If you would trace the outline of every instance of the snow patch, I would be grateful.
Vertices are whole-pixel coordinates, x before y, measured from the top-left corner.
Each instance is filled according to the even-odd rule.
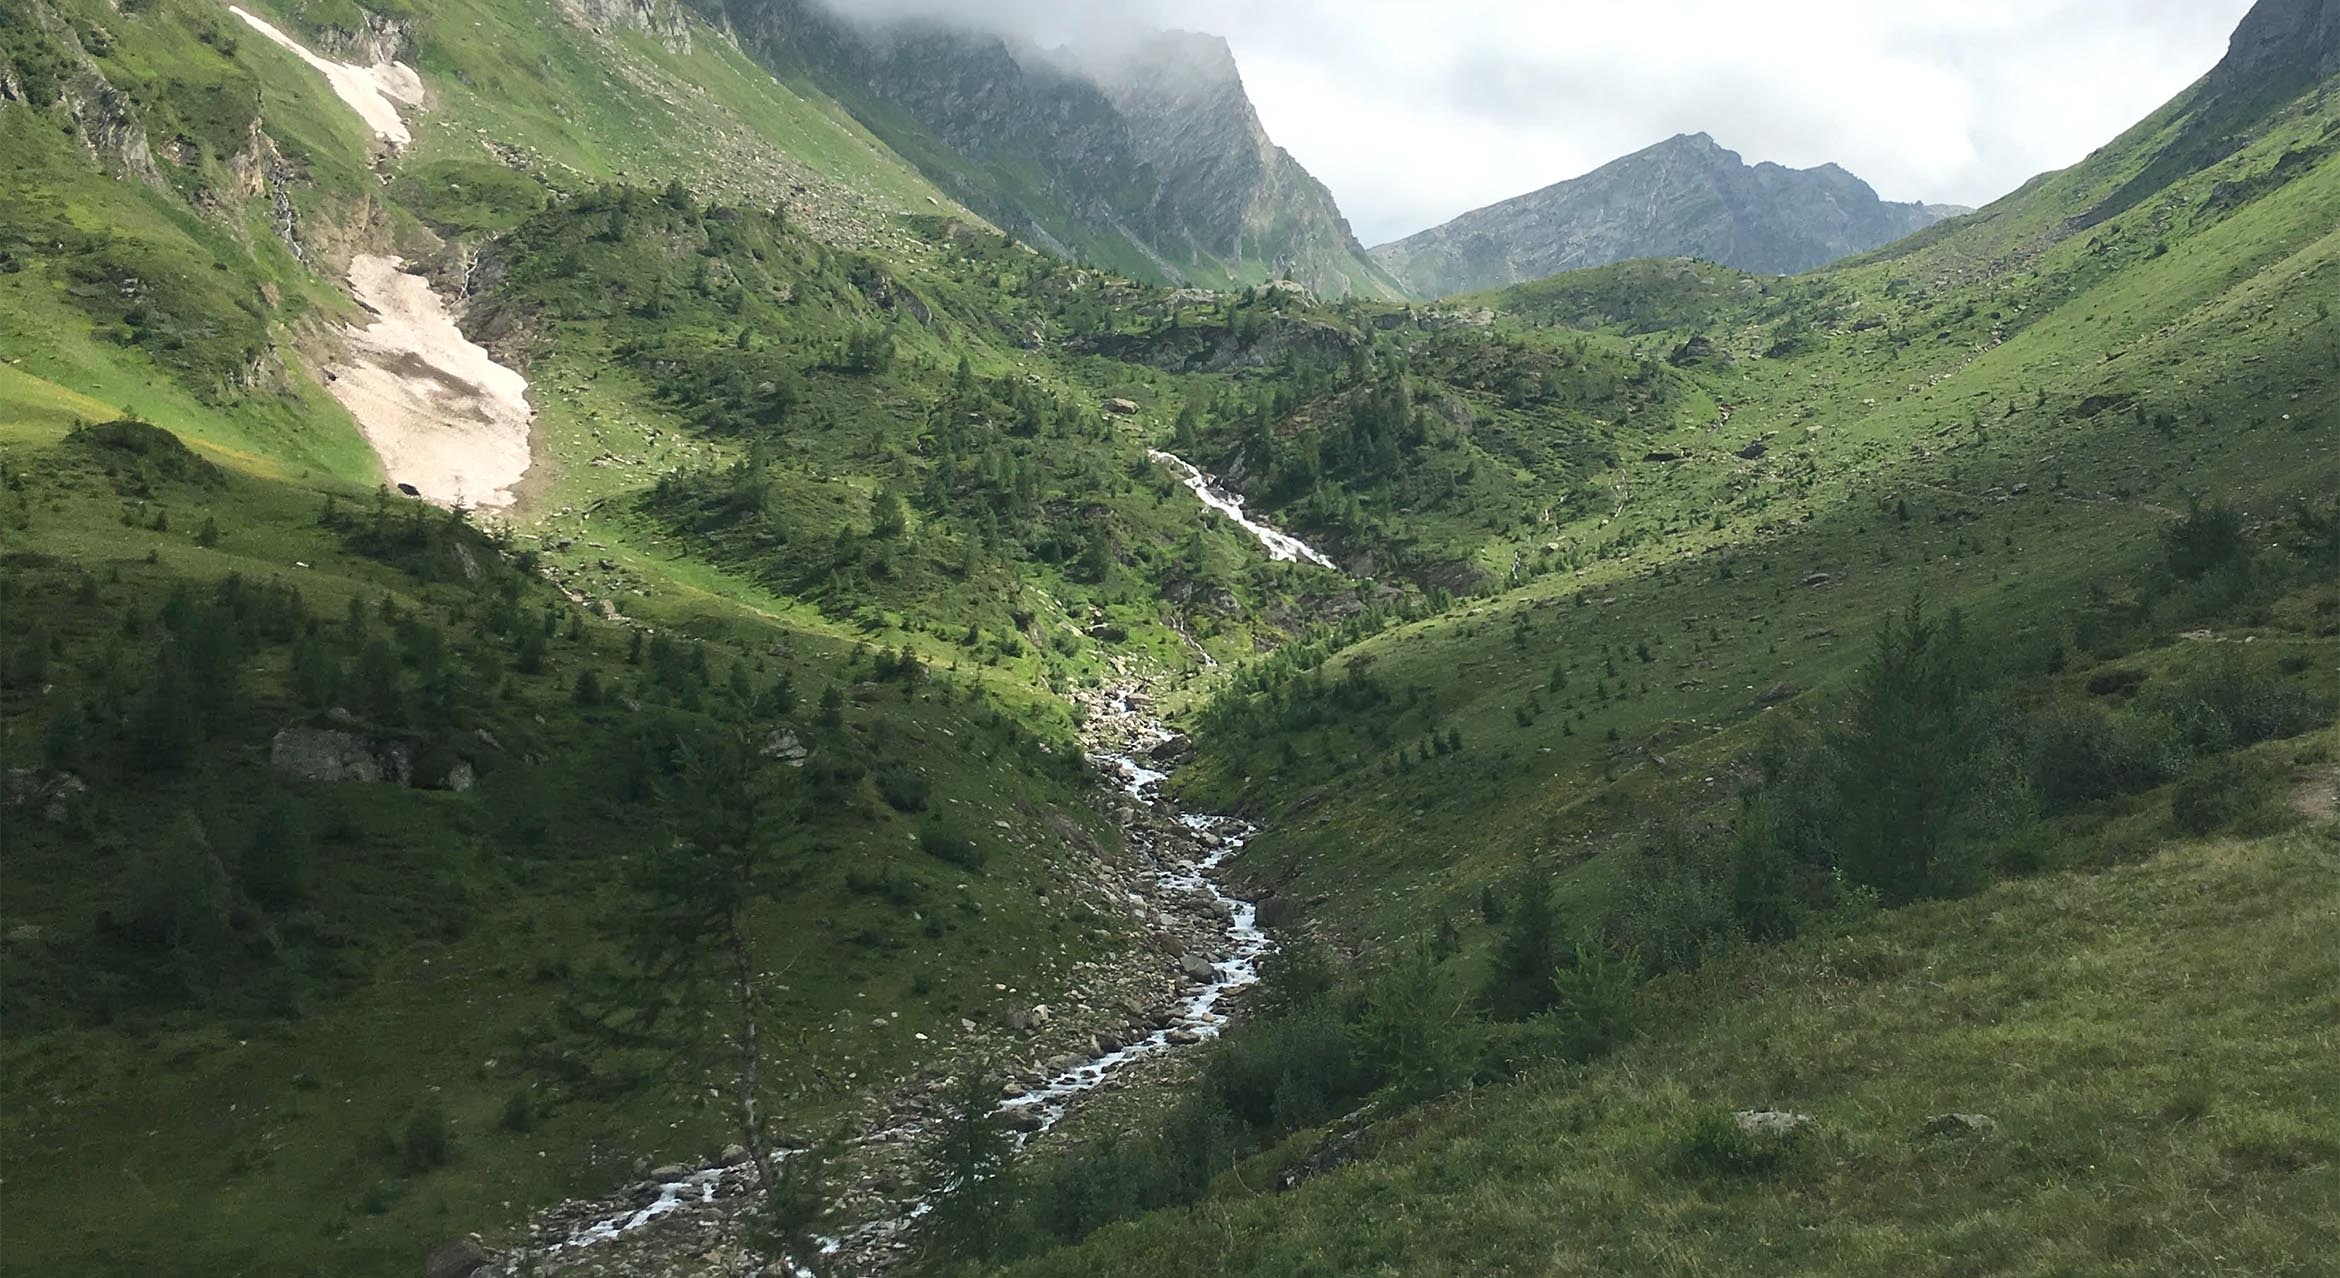
[[[355,298],[375,315],[365,328],[347,330],[348,362],[332,369],[326,388],[351,413],[393,483],[412,485],[423,498],[442,505],[506,510],[515,502],[513,490],[531,465],[529,441],[533,412],[526,398],[528,381],[465,337],[425,278],[405,272],[398,257],[361,254],[352,260],[349,281]]]
[[[238,6],[230,5],[229,10],[268,40],[284,48],[325,76],[331,88],[381,140],[398,150],[412,144],[412,136],[399,113],[399,106],[419,107],[424,101],[424,87],[418,72],[406,64],[394,61],[365,66],[337,62],[321,57],[266,20]]]

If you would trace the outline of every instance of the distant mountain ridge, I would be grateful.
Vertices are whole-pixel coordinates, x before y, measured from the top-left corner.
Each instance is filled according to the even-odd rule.
[[[1399,290],[1366,255],[1327,189],[1266,135],[1224,40],[1186,32],[1149,32],[1110,46],[1051,50],[928,20],[868,24],[840,17],[813,0],[692,0],[779,74],[812,80],[955,199],[1040,248],[1160,282],[1223,287],[1289,276],[1318,293],[1392,298]]]
[[[1965,210],[1953,206],[1884,202],[1865,182],[1833,163],[1799,171],[1769,162],[1749,165],[1705,133],[1683,134],[1616,160],[1588,174],[1465,214],[1448,223],[1372,250],[1374,259],[1412,293],[1434,297],[1476,291],[1639,257],[1695,257],[1754,273],[1795,274],[1887,243]]]

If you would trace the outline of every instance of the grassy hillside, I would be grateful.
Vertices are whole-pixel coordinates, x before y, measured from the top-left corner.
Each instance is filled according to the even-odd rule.
[[[1766,282],[1690,263],[1632,263],[1423,311],[1260,288],[1202,296],[1031,253],[954,207],[830,98],[771,78],[678,9],[504,1],[270,10],[330,56],[410,58],[427,88],[411,149],[388,155],[301,62],[202,0],[46,1],[0,14],[0,162],[0,768],[0,1116],[13,1271],[407,1273],[426,1244],[476,1230],[508,1239],[536,1209],[727,1143],[719,1048],[606,1033],[678,854],[741,810],[775,885],[743,924],[771,980],[769,1105],[791,1131],[820,1131],[961,1049],[994,1051],[1001,1012],[1105,981],[1158,941],[1128,910],[1064,693],[1139,673],[1169,676],[1198,750],[1187,793],[1267,825],[1240,862],[1297,957],[1168,1115],[1115,1107],[1021,1183],[1019,1259],[1042,1271],[1457,1272],[1686,1254],[1713,1268],[1901,1266],[1997,1232],[2004,1268],[2050,1271],[2096,1249],[2141,1272],[2185,1266],[2192,1237],[2240,1271],[2322,1242],[2301,1226],[2333,1155],[2284,1092],[2314,1088],[2315,972],[2277,973],[2322,912],[2339,606],[2340,328],[2325,301],[2340,270],[2340,108],[2316,94],[2252,117],[2208,152],[2189,99],[1994,207],[1827,274]],[[340,275],[356,252],[405,255],[531,388],[535,461],[514,512],[488,523],[400,499],[318,376],[360,314]],[[1343,568],[1274,564],[1146,457],[1161,445],[1207,467]],[[1737,1141],[1715,1112],[1765,1104],[1814,1114],[1814,1134],[1780,1151]],[[1991,1112],[1998,1135],[1971,1147],[1908,1134],[1947,1110]],[[1963,1065],[2008,1044],[2036,1051],[2052,1087]],[[2069,981],[1994,969],[2014,935],[2063,960]],[[1914,869],[1876,792],[1918,804],[1928,859]],[[323,753],[406,781],[299,780]],[[1254,1192],[1301,1163],[1324,1174],[1285,1197]],[[1821,1005],[1844,1037],[1798,1057]]]
[[[1241,860],[1280,926],[1331,947],[1272,978],[1259,1010],[1162,1113],[1097,1129],[1018,1187],[1025,1234],[990,1253],[1011,1273],[1874,1272],[2315,1272],[2336,1151],[2316,1115],[2325,1008],[2293,952],[2330,906],[2331,717],[2340,700],[2340,558],[2329,495],[2340,482],[2340,330],[2330,312],[2340,190],[2328,93],[2237,115],[2192,93],[2077,167],[1895,248],[1811,277],[1763,281],[1695,263],[1629,263],[1456,303],[1449,332],[1483,305],[1494,339],[1471,356],[1528,370],[1508,396],[1549,412],[1535,356],[1581,377],[1614,350],[1643,395],[1580,426],[1595,447],[1522,467],[1510,526],[1479,514],[1476,591],[1431,615],[1371,608],[1246,666],[1197,699],[1190,797],[1255,812],[1267,828]],[[1416,472],[1414,461],[1345,475],[1332,457],[1372,435],[1361,413],[1343,436],[1303,408],[1226,442],[1221,464],[1290,449],[1323,461],[1251,490],[1299,530],[1338,537],[1325,515]],[[1473,408],[1447,456],[1478,446],[1503,379],[1470,386],[1424,357],[1435,345],[1400,327],[1407,406],[1451,395]],[[1456,527],[1417,496],[1386,507],[1409,532]],[[1737,1113],[1778,1109],[1810,1118],[1784,1138]],[[2217,990],[2215,1012],[2179,1013],[2191,990]],[[2232,143],[2199,149],[2210,108]],[[2279,939],[2239,940],[2239,917]]]
[[[1532,351],[1622,335],[1727,416],[1675,412],[1577,484],[1601,501],[1553,501],[1551,522],[1515,528],[1480,553],[1549,573],[1437,617],[1364,638],[1325,663],[1329,687],[1354,667],[1395,699],[1358,716],[1317,703],[1305,682],[1224,702],[1228,732],[1206,735],[1197,793],[1269,813],[1305,808],[1305,823],[1279,822],[1254,850],[1264,874],[1302,867],[1344,919],[1415,926],[1520,863],[1549,864],[1579,856],[1559,834],[1608,781],[1658,778],[1747,749],[1744,726],[1787,698],[1841,684],[1879,617],[1919,593],[2012,647],[2082,651],[2108,643],[2090,615],[2135,604],[2141,636],[2185,628],[2138,593],[2162,533],[2198,498],[2235,504],[2253,530],[2272,533],[2294,502],[2325,498],[2340,464],[2340,328],[2314,283],[2340,270],[2329,211],[2340,204],[2340,167],[2313,156],[2334,123],[2330,104],[2313,96],[2276,115],[2234,156],[2084,233],[2066,222],[2142,166],[2174,123],[2159,116],[2079,169],[2055,176],[1895,256],[1796,280],[1757,283],[1708,268],[1637,263],[1507,293],[1497,331]],[[1397,748],[1456,731],[1467,749],[1449,771],[1392,775]],[[1305,530],[1310,497],[1283,508]],[[1258,689],[1294,674],[1265,670]]]
[[[2140,864],[2008,884],[1969,899],[1882,914],[1831,933],[1650,985],[1635,1014],[1640,1037],[1604,1060],[1555,1066],[1376,1125],[1353,1165],[1277,1194],[1276,1171],[1304,1159],[1320,1136],[1312,1131],[1222,1177],[1206,1203],[1103,1231],[1084,1247],[1007,1270],[1019,1274],[1682,1273],[2318,1273],[2337,1238],[2322,1207],[2340,1188],[2340,1146],[2318,1115],[2330,1110],[2331,949],[2319,940],[2340,903],[2328,824],[2323,832],[2176,842]],[[1812,1119],[1793,1138],[1741,1137],[1732,1113],[1776,1109]]]

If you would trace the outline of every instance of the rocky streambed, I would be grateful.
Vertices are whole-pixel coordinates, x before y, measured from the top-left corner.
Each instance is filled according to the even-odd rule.
[[[1147,942],[1051,1002],[1013,1009],[997,1033],[976,1035],[934,1061],[906,1062],[894,1085],[869,1096],[829,1171],[839,1192],[826,1240],[832,1273],[883,1274],[908,1253],[915,1224],[929,1207],[919,1188],[927,1134],[948,1108],[953,1083],[964,1069],[1004,1078],[998,1112],[1022,1146],[1067,1120],[1089,1097],[1170,1074],[1175,1054],[1218,1036],[1226,1026],[1230,1000],[1258,980],[1258,962],[1273,948],[1251,903],[1226,888],[1217,872],[1254,831],[1234,818],[1180,811],[1161,787],[1186,746],[1155,717],[1145,692],[1132,688],[1079,694],[1085,745],[1100,772],[1101,802],[1125,833],[1126,855],[1099,861]],[[607,1199],[564,1203],[531,1221],[528,1242],[479,1272],[490,1274],[680,1276],[787,1273],[785,1265],[739,1244],[734,1218],[752,1205],[755,1185],[744,1152],[735,1147],[702,1165],[669,1164]]]

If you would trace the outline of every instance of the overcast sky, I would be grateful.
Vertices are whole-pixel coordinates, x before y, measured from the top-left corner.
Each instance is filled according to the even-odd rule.
[[[1129,21],[1213,32],[1229,38],[1269,133],[1330,187],[1368,246],[1400,237],[1468,210],[1570,177],[1676,133],[1705,131],[1747,159],[1803,167],[1835,161],[1868,181],[1886,198],[1983,205],[2040,171],[2072,164],[2171,97],[2215,63],[2251,0],[830,0],[845,11],[932,13],[1053,44]]]

